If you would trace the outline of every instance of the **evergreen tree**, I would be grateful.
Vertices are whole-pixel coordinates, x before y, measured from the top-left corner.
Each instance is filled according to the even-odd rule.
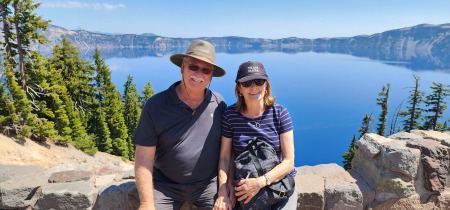
[[[367,113],[363,119],[362,125],[361,126],[358,130],[360,133],[360,139],[364,134],[372,132],[371,131],[371,121],[373,120],[372,115],[369,115]]]
[[[12,3],[12,0],[2,0],[0,3],[1,22],[3,23],[3,29],[2,27],[3,33],[3,41],[2,43],[4,47],[5,59],[4,59],[6,64],[7,61],[9,66],[12,70],[16,64],[14,59],[13,59],[16,54],[13,38],[15,35],[13,32],[13,27],[11,23],[12,16],[12,12],[10,8],[10,4]]]
[[[82,125],[86,128],[92,113],[90,109],[92,108],[95,100],[93,84],[93,74],[94,72],[89,63],[81,58],[77,49],[72,43],[65,38],[64,37],[60,45],[56,45],[53,50],[53,55],[50,61],[52,68],[53,68],[59,71],[66,85],[68,93],[72,100],[75,107],[81,114]]]
[[[14,123],[12,126],[16,128],[16,130],[18,137],[28,137],[31,135],[31,131],[35,128],[36,122],[35,124],[36,116],[32,112],[32,108],[31,104],[27,98],[25,92],[19,85],[16,80],[14,72],[8,62],[9,61],[5,61],[5,65],[6,77],[9,91],[16,111],[15,115],[17,116],[12,118]]]
[[[355,134],[354,136],[349,147],[349,150],[345,153],[344,153],[342,157],[344,158],[343,165],[344,163],[344,169],[348,170],[351,169],[351,163],[354,156],[354,154],[358,148],[357,140]],[[371,115],[366,114],[364,118],[360,128],[358,130],[360,133],[360,138],[365,134],[370,132],[370,124],[373,119],[371,116]]]
[[[357,142],[356,135],[354,135],[348,150],[343,156],[344,160],[343,162],[344,166],[344,169],[348,170],[352,168],[352,167],[351,163],[355,153],[358,148]]]
[[[50,100],[47,90],[49,89],[48,84],[48,77],[54,77],[55,75],[48,74],[48,59],[40,55],[35,51],[31,51],[28,55],[33,62],[26,62],[26,69],[31,69],[27,74],[30,82],[29,85],[32,85],[33,88],[27,89],[33,94],[29,94],[29,98],[30,102],[34,105],[35,109],[34,108],[33,113],[37,114],[37,125],[33,132],[36,138],[41,141],[45,141],[47,138],[52,139],[57,139],[58,133],[59,132],[55,129],[55,125],[53,119],[55,117],[53,112],[47,104]]]
[[[6,87],[3,81],[2,77],[0,77],[0,131],[11,127],[9,125],[18,124],[18,119],[16,115],[16,112],[15,107],[13,103],[10,99],[6,91]]]
[[[405,118],[407,119],[403,120],[404,130],[408,132],[414,129],[418,129],[420,125],[419,120],[421,116],[423,111],[420,107],[420,103],[423,101],[423,97],[424,93],[423,92],[419,90],[420,86],[420,77],[413,75],[415,80],[415,86],[411,88],[410,95],[408,101],[407,110],[398,112],[400,116],[407,117]]]
[[[424,110],[428,115],[424,117],[424,123],[422,129],[431,130],[437,130],[441,131],[445,129],[442,123],[438,123],[438,119],[442,117],[445,110],[447,108],[445,99],[449,95],[450,91],[448,86],[441,83],[432,82],[434,83],[431,87],[432,93],[426,96],[425,105],[429,109]]]
[[[14,9],[14,15],[11,20],[13,21],[16,33],[16,43],[19,61],[19,70],[21,83],[24,90],[26,90],[26,74],[25,63],[24,59],[27,54],[28,56],[30,52],[29,47],[32,42],[44,43],[45,39],[45,35],[37,32],[39,30],[46,30],[49,21],[43,21],[41,17],[35,14],[34,11],[38,8],[40,4],[34,4],[32,0],[13,0],[12,6]]]
[[[111,73],[104,61],[100,56],[100,52],[96,49],[94,56],[94,68],[97,73],[97,77],[100,82],[97,83],[99,84],[103,83],[103,87],[96,87],[103,93],[102,98],[100,102],[105,112],[105,116],[106,122],[111,133],[112,144],[113,148],[112,154],[116,155],[121,156],[125,159],[129,159],[128,142],[127,144],[128,136],[128,131],[125,122],[123,114],[124,108],[119,91],[116,88],[111,79]]]
[[[132,83],[133,77],[129,75],[126,82],[124,86],[124,113],[125,123],[127,127],[128,131],[128,144],[130,160],[134,159],[134,152],[135,150],[134,145],[132,142],[132,138],[137,127],[137,126],[141,112],[141,101],[140,96],[137,91],[136,84]]]
[[[87,62],[81,59],[76,49],[67,40],[63,39],[62,46],[56,45],[53,50],[53,55],[49,63],[49,75],[47,75],[48,85],[47,89],[52,99],[50,106],[55,114],[55,125],[61,137],[62,142],[71,142],[77,148],[89,154],[94,154],[97,150],[95,145],[94,138],[87,133],[84,118],[86,115],[82,113],[86,110],[86,104],[92,104],[93,98],[89,97],[94,94],[93,89],[90,85],[90,67],[86,66]]]
[[[381,112],[379,118],[379,122],[377,130],[377,134],[381,136],[385,136],[386,134],[386,124],[388,113],[388,103],[390,87],[390,86],[389,82],[387,85],[382,87],[382,91],[377,95],[380,96],[376,99],[377,101],[377,105],[380,105],[381,107]]]
[[[144,107],[147,100],[155,94],[155,92],[153,88],[152,87],[152,83],[151,85],[150,80],[144,87],[143,92],[142,103],[141,101],[142,105],[141,107],[143,108]]]
[[[113,147],[112,143],[111,134],[107,123],[106,122],[106,113],[104,110],[106,90],[105,89],[105,77],[108,77],[109,71],[106,66],[104,62],[100,57],[100,53],[98,49],[95,50],[93,68],[96,74],[95,81],[95,94],[96,98],[95,109],[96,115],[91,119],[93,123],[89,123],[91,132],[96,135],[96,144],[100,151],[110,153],[113,151]]]
[[[105,114],[103,111],[101,106],[100,105],[96,111],[97,114],[95,118],[93,118],[95,125],[91,127],[94,135],[95,133],[96,144],[99,150],[103,152],[109,153],[113,153],[113,148],[111,136],[111,133],[108,127],[108,124],[106,123]]]

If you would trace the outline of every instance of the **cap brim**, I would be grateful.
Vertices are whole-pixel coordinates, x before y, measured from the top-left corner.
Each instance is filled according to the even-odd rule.
[[[225,75],[225,70],[218,66],[213,63],[211,63],[208,61],[203,59],[203,58],[195,56],[182,54],[175,54],[171,56],[170,57],[171,62],[178,66],[179,67],[181,67],[183,60],[183,58],[187,56],[190,57],[198,59],[207,63],[211,64],[215,66],[212,77],[221,77]]]
[[[268,80],[270,79],[266,76],[262,75],[248,75],[250,76],[246,76],[241,78],[236,81],[237,82],[244,82],[256,79],[261,79]]]

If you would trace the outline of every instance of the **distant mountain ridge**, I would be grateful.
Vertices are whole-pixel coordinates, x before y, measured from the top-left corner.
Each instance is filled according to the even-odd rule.
[[[168,54],[184,52],[191,41],[195,39],[203,39],[213,43],[216,47],[217,52],[234,53],[277,52],[291,53],[308,52],[317,52],[342,53],[360,57],[365,57],[375,60],[387,61],[394,65],[406,65],[417,60],[429,59],[420,68],[426,69],[430,68],[445,69],[450,69],[450,23],[437,25],[423,24],[399,29],[391,30],[371,35],[363,35],[348,37],[308,39],[292,37],[279,39],[249,38],[236,36],[216,37],[178,38],[163,37],[153,34],[110,34],[77,30],[68,30],[51,24],[44,33],[50,42],[45,45],[34,46],[40,51],[51,52],[52,47],[60,42],[65,35],[84,54],[92,54],[93,49],[99,48],[104,57],[125,57],[162,56]]]

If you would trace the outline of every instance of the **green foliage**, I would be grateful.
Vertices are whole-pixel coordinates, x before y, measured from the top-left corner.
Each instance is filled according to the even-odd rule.
[[[100,151],[110,153],[113,151],[113,147],[112,143],[111,134],[107,123],[106,122],[106,114],[104,110],[105,89],[105,77],[110,77],[110,73],[100,55],[100,53],[97,48],[95,51],[93,68],[96,74],[95,81],[95,95],[96,99],[95,108],[95,117],[91,118],[90,129],[95,136],[96,144]]]
[[[36,126],[36,115],[32,113],[32,107],[30,102],[27,98],[25,92],[18,84],[16,80],[14,72],[11,68],[8,62],[5,62],[5,66],[7,82],[9,91],[13,100],[12,100],[16,111],[15,116],[12,117],[13,121],[13,126],[18,128],[17,131],[18,137],[30,137],[32,129]]]
[[[17,124],[18,120],[15,113],[16,111],[13,103],[9,98],[7,94],[5,85],[1,80],[0,83],[0,130],[5,128],[10,125],[14,124],[13,119]]]
[[[141,101],[142,105],[141,107],[144,107],[147,100],[155,94],[155,92],[153,88],[152,87],[152,83],[151,85],[150,80],[144,87],[142,94],[143,92],[142,103]]]
[[[129,156],[131,161],[134,157],[134,153],[135,149],[132,142],[132,138],[137,127],[142,108],[141,107],[141,100],[140,96],[137,91],[136,85],[132,82],[133,78],[129,75],[127,80],[124,86],[124,95],[123,99],[124,103],[124,112],[123,114],[125,118],[125,123],[127,127],[128,131],[128,147],[130,155]]]
[[[370,124],[373,119],[371,115],[366,114],[364,118],[363,119],[362,125],[361,126],[358,130],[360,133],[360,139],[364,134],[372,132],[371,131],[371,126]]]
[[[351,163],[355,153],[358,148],[356,136],[355,134],[354,136],[349,147],[349,149],[346,153],[345,152],[343,156],[344,160],[343,162],[344,166],[344,169],[348,170],[352,168],[352,167]]]
[[[81,118],[83,126],[87,126],[87,123],[92,113],[90,112],[95,100],[94,94],[93,81],[93,74],[94,72],[89,63],[81,58],[76,47],[65,38],[64,37],[60,45],[56,45],[53,49],[53,55],[50,61],[50,66],[57,71],[62,76],[62,80],[65,82],[68,94],[71,98],[76,109],[82,113]]]
[[[379,135],[384,136],[386,135],[386,124],[388,113],[388,103],[390,87],[390,86],[389,82],[387,85],[382,87],[382,91],[377,95],[380,96],[376,99],[377,101],[377,105],[381,106],[381,112],[379,118],[379,123],[377,129],[378,136]]]
[[[445,98],[449,96],[450,90],[448,86],[441,83],[432,82],[434,83],[431,87],[432,91],[433,92],[426,96],[425,102],[425,106],[429,108],[424,110],[427,114],[424,118],[424,122],[422,128],[428,130],[445,130],[442,124],[438,124],[438,119],[442,117],[445,110],[447,108]]]
[[[15,32],[16,30],[15,37],[15,47],[18,53],[20,81],[21,81],[22,87],[25,91],[27,88],[27,69],[25,69],[25,59],[27,58],[31,51],[29,48],[32,42],[44,43],[45,39],[44,34],[37,33],[38,30],[46,30],[49,21],[43,21],[42,18],[34,13],[34,9],[35,11],[40,4],[34,4],[32,0],[14,0],[12,3],[12,7],[14,10],[14,14],[10,20],[14,26]]]
[[[419,90],[420,86],[420,77],[413,75],[415,80],[415,84],[414,87],[409,87],[411,88],[410,93],[408,100],[407,110],[401,111],[399,112],[399,116],[406,117],[403,121],[403,125],[405,130],[408,132],[414,129],[415,129],[419,128],[420,124],[419,120],[421,116],[423,111],[420,107],[424,93],[423,92]]]
[[[112,154],[121,156],[126,159],[129,159],[128,138],[128,132],[123,114],[124,110],[123,104],[121,100],[121,96],[116,87],[113,83],[111,79],[111,73],[105,63],[103,59],[101,59],[100,52],[96,49],[94,57],[94,66],[96,73],[96,85],[97,93],[96,97],[105,114],[105,119],[111,134],[110,136],[112,140]]]

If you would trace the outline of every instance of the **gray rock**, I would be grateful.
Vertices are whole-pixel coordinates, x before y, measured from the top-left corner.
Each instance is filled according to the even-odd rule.
[[[57,172],[53,173],[48,180],[50,184],[51,183],[71,182],[82,181],[86,181],[90,179],[92,177],[93,173],[89,171],[81,171],[69,170],[71,171],[67,171]]]
[[[298,175],[295,177],[296,185],[296,189],[298,193],[298,204],[300,209],[310,210],[317,209],[324,209],[325,205],[324,195],[325,179],[318,175],[310,174],[305,175]]]
[[[73,210],[74,209],[80,210],[85,209],[92,209],[94,202],[93,187],[86,182],[71,182],[69,183],[55,183],[49,184],[43,187],[41,194],[36,204],[34,209],[40,210],[41,209]]]
[[[135,183],[135,181],[126,181],[121,183],[113,184],[104,187],[99,191],[97,201],[94,210],[115,210],[113,209],[129,210],[138,209],[139,203],[139,198]]]
[[[402,140],[409,141],[414,141],[418,140],[423,139],[422,136],[413,133],[403,132],[398,132],[400,133],[396,133],[388,137],[390,139]]]
[[[383,147],[382,145],[390,141],[392,141],[392,139],[388,139],[378,135],[377,134],[369,133],[370,134],[365,134],[358,142],[358,150],[361,150],[361,152],[366,153],[364,154],[370,158],[373,158],[380,153]]]
[[[383,149],[381,154],[381,158],[383,166],[389,170],[395,173],[396,172],[402,174],[406,176],[411,180],[417,175],[417,171],[420,159],[420,150],[416,149],[409,148],[404,145],[403,142],[388,142]]]
[[[325,198],[326,204],[325,209],[342,210],[350,210],[354,209],[356,210],[363,209],[363,196],[357,185],[355,183],[351,183],[340,180],[332,179],[326,179],[325,184]]]
[[[39,188],[47,183],[47,178],[42,167],[36,166],[22,166],[4,165],[0,165],[0,209],[25,208],[33,204],[31,201],[36,192]]]

